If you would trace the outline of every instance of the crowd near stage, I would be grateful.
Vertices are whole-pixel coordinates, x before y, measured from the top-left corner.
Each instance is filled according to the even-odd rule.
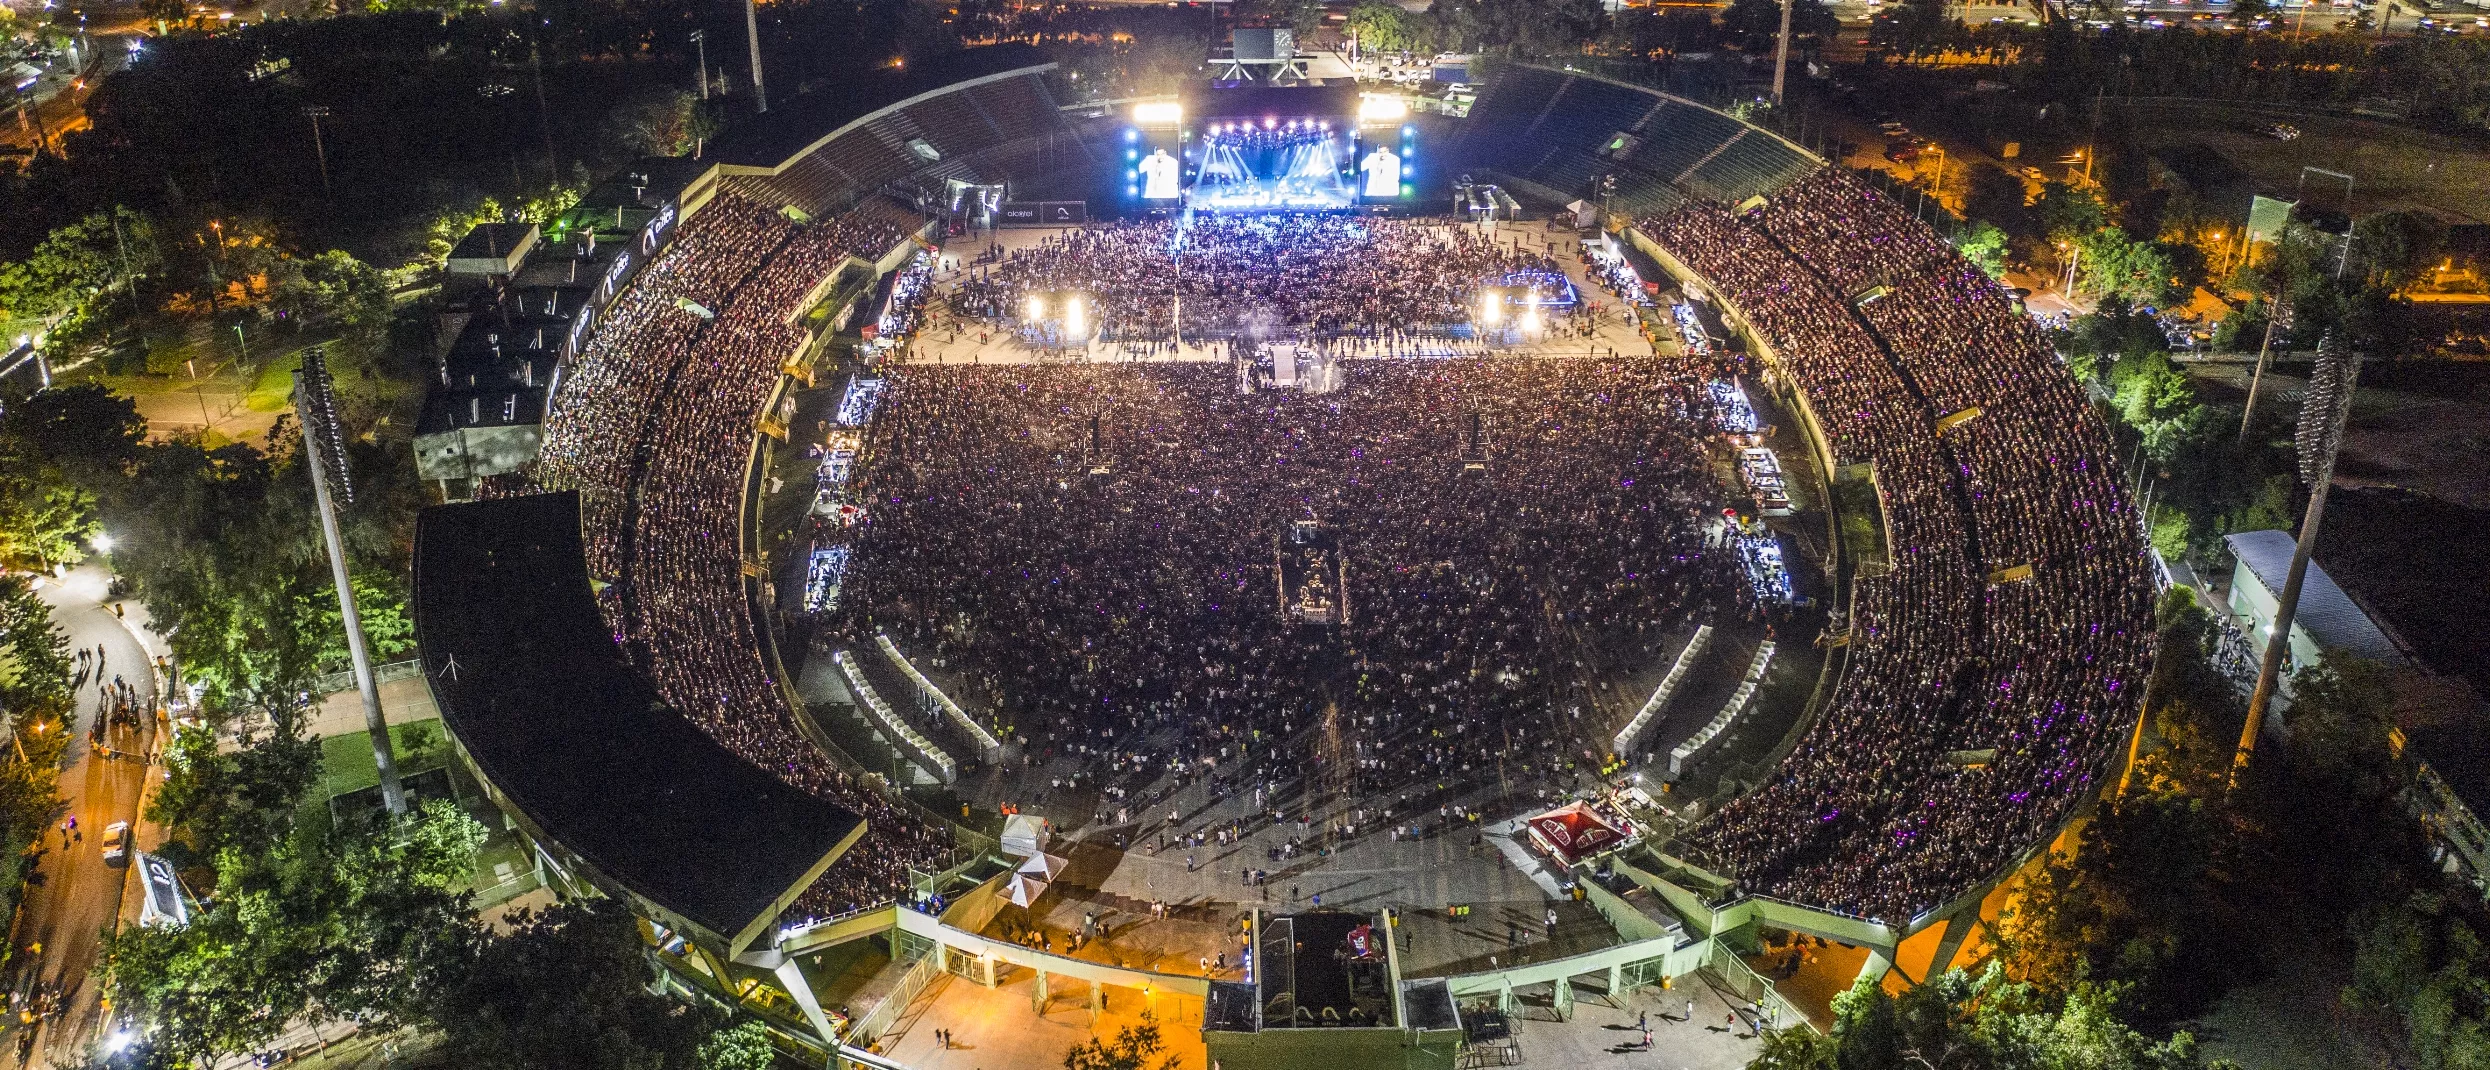
[[[1199,212],[1075,228],[1006,228],[950,241],[930,268],[929,291],[913,335],[887,358],[904,363],[984,363],[1228,361],[1239,346],[1300,345],[1349,358],[1502,354],[1516,356],[1654,355],[1655,347],[1640,322],[1655,309],[1629,304],[1607,285],[1574,228],[1544,221],[1472,223],[1443,218],[1375,220],[1342,214],[1217,215]],[[1447,276],[1439,248],[1465,242],[1475,258],[1497,265],[1474,276]],[[1367,316],[1362,309],[1423,303],[1436,315]],[[1677,352],[1673,328],[1661,331],[1661,352]],[[1275,281],[1290,288],[1275,300],[1257,292]],[[1494,312],[1483,313],[1485,291],[1496,293]],[[1276,236],[1241,240],[1258,229]]]

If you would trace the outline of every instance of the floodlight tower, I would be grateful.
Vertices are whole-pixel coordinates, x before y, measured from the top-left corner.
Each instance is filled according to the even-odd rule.
[[[1783,102],[1787,62],[1791,36],[1792,17],[1795,0],[1782,0],[1780,7],[1780,19],[1777,39],[1772,93],[1774,108],[1779,108]]]
[[[2263,720],[2277,686],[2305,576],[2320,529],[2330,483],[2359,372],[2359,358],[2328,333],[2320,339],[2317,361],[2311,373],[2295,438],[2301,477],[2310,484],[2310,497],[2251,698],[2231,773],[2231,786],[2235,788],[2254,751]]]
[[[757,17],[754,0],[744,0],[744,11],[757,112],[763,113],[767,111],[767,99],[763,81],[761,48],[757,30]]]
[[[364,706],[385,808],[392,816],[405,813],[406,805],[350,580],[336,509],[337,497],[351,503],[352,488],[343,453],[343,442],[332,380],[320,347],[307,350],[295,379],[295,401],[302,428],[302,440],[338,598],[355,680]]]

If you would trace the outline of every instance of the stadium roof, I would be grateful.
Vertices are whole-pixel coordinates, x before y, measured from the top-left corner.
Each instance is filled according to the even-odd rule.
[[[880,68],[839,78],[834,89],[813,90],[778,101],[770,112],[733,129],[707,148],[707,160],[729,166],[777,168],[847,125],[914,98],[958,84],[1009,73],[1050,69],[1054,64],[1037,46],[1015,42],[978,47],[932,57],[902,69]]]
[[[430,507],[419,516],[415,557],[415,626],[431,687],[451,733],[489,784],[543,834],[625,889],[743,949],[864,830],[863,818],[797,789],[724,749],[658,696],[618,649],[595,603],[585,562],[576,492]]]
[[[2398,647],[2324,570],[2312,560],[2305,578],[2293,622],[2322,650],[2343,652],[2393,665],[2406,660]],[[2291,533],[2279,529],[2235,533],[2224,538],[2234,555],[2277,600],[2285,585],[2297,542]]]

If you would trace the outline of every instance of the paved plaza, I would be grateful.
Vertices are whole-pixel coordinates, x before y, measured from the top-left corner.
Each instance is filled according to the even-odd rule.
[[[1172,1070],[1206,1070],[1200,1002],[1156,993],[1146,998],[1130,990],[1107,988],[1105,1014],[1092,1013],[1086,984],[1073,980],[1052,978],[1049,1002],[1042,1012],[1034,1005],[1034,979],[1025,971],[1014,971],[1013,979],[990,990],[960,977],[945,977],[928,986],[877,1048],[913,1070],[1060,1070],[1070,1049],[1095,1037],[1113,1038],[1123,1028],[1155,1022],[1166,1047],[1162,1058],[1173,1058]],[[952,1037],[948,1046],[937,1035],[945,1031]]]

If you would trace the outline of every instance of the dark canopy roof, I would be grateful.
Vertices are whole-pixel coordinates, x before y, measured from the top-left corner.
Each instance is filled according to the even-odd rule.
[[[862,818],[792,787],[727,751],[661,699],[618,650],[597,608],[585,565],[576,492],[430,507],[419,516],[415,558],[415,625],[429,680],[448,727],[485,777],[545,834],[624,888],[732,942],[752,934],[829,864],[862,827]]]
[[[1053,65],[1042,50],[1033,45],[1015,42],[978,47],[932,57],[902,69],[880,68],[844,74],[832,84],[775,102],[771,111],[734,128],[707,148],[706,159],[719,164],[776,168],[846,124],[915,97],[958,83],[1018,70]]]
[[[1281,120],[1324,117],[1347,120],[1356,116],[1360,101],[1356,86],[1348,83],[1324,85],[1201,87],[1190,90],[1185,105],[1186,119],[1198,121],[1219,118],[1259,119],[1269,117]]]

